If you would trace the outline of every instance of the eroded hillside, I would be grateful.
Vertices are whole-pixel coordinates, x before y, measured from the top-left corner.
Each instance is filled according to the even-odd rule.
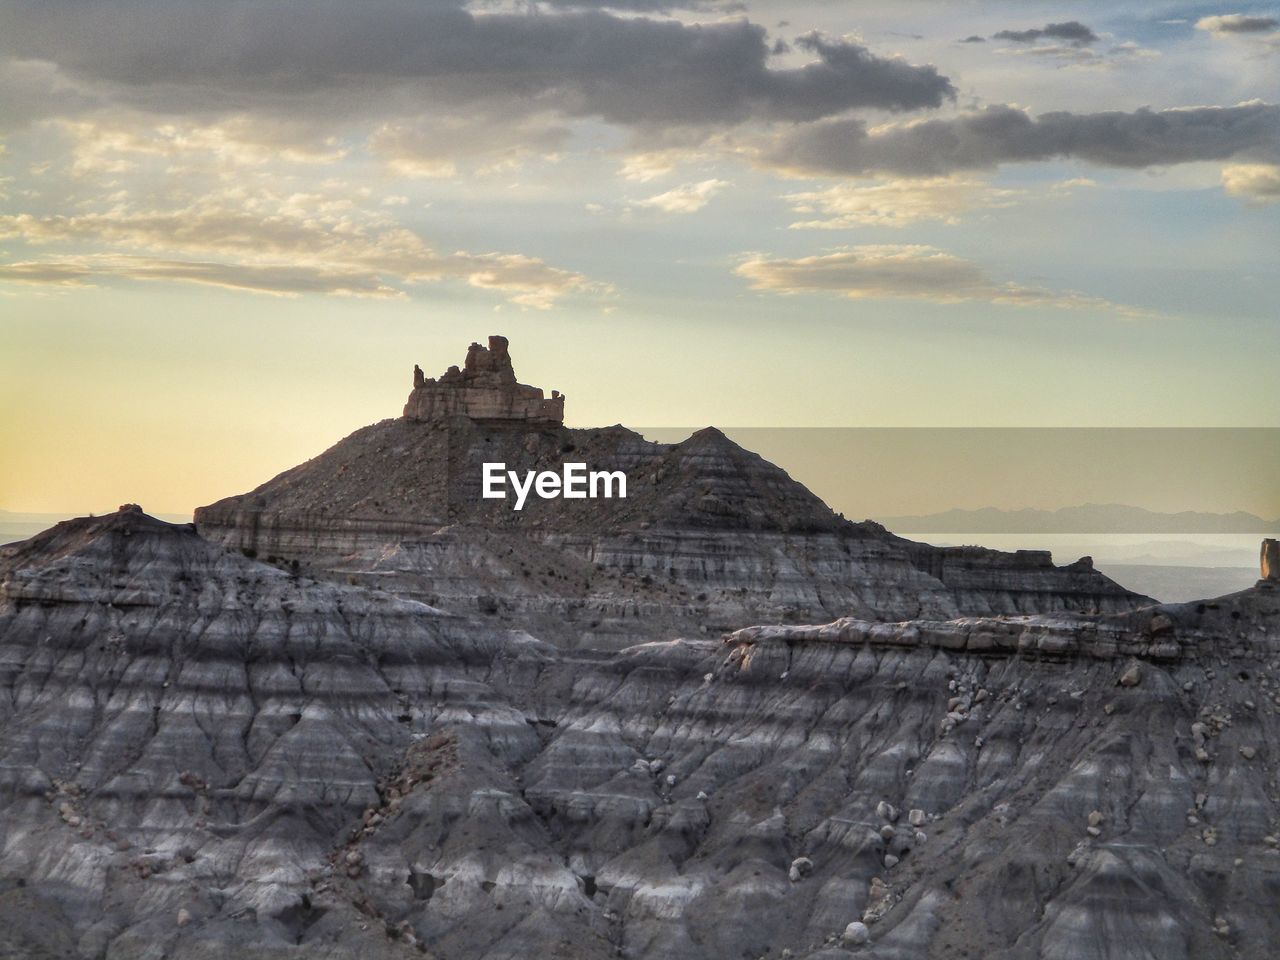
[[[3,552],[0,571],[0,943],[17,956],[300,957],[784,957],[1265,957],[1276,939],[1278,793],[1273,758],[1280,733],[1280,590],[1271,584],[1215,601],[1126,612],[748,629],[728,635],[644,644],[618,653],[577,653],[376,591],[297,577],[127,508],[110,517],[72,521]]]

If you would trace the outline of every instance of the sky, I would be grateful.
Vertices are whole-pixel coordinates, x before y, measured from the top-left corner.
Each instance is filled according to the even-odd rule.
[[[1280,353],[1280,6],[1247,4],[639,0],[467,4],[453,0],[332,2],[187,0],[9,0],[0,7],[0,509],[76,513],[133,501],[172,514],[251,488],[367,423],[400,414],[415,362],[436,375],[492,332],[507,335],[520,380],[565,392],[569,425],[796,427],[1280,427],[1274,360]]]

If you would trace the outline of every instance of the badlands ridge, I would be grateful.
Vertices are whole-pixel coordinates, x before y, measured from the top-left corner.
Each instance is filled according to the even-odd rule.
[[[1256,588],[1200,603],[1156,606],[1080,563],[1056,567],[1047,555],[928,547],[837,516],[782,471],[709,429],[679,444],[652,444],[625,428],[565,429],[562,398],[516,383],[505,342],[498,337],[434,383],[419,374],[404,417],[371,426],[251,492],[199,510],[194,525],[163,524],[129,504],[113,515],[66,521],[0,554],[0,956],[100,958],[654,958],[978,958],[1074,960],[1264,958],[1280,940],[1280,782],[1280,551],[1269,540]],[[570,459],[629,473],[626,500],[533,501],[519,514],[478,497],[479,464],[489,459],[549,470]]]

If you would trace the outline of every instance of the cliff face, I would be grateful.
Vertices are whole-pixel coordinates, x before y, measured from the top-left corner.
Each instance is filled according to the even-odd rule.
[[[933,547],[895,537],[875,523],[848,523],[783,471],[709,427],[679,444],[656,444],[621,426],[584,431],[522,414],[495,416],[515,382],[505,341],[494,337],[489,350],[473,345],[465,371],[416,388],[405,417],[361,429],[319,456],[240,496],[227,498],[195,512],[199,533],[213,541],[343,582],[366,583],[466,615],[478,612],[564,645],[617,647],[643,640],[724,630],[769,621],[808,622],[850,615],[889,620],[974,614],[1122,610],[1148,602],[1082,564],[1056,568],[1047,554]],[[593,470],[626,472],[627,498],[530,500],[517,513],[509,500],[482,498],[482,465],[498,461],[517,471],[562,471],[565,463],[583,463]]]
[[[14,956],[131,957],[504,957],[643,958],[798,957],[1268,958],[1280,934],[1276,901],[1280,808],[1272,752],[1280,741],[1280,589],[1268,584],[1216,601],[1111,614],[757,627],[724,636],[646,644],[616,653],[580,654],[377,591],[294,576],[132,510],[67,524],[0,552],[0,948]]]

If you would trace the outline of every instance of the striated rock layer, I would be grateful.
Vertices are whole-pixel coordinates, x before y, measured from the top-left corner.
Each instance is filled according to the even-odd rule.
[[[1270,583],[1213,601],[1119,612],[748,628],[723,637],[647,643],[612,654],[563,651],[521,634],[377,591],[294,576],[127,508],[109,517],[72,521],[0,552],[0,953],[20,957],[479,958],[874,958],[1268,958],[1280,936],[1280,792],[1273,755],[1280,740],[1280,588]]]
[[[619,647],[642,640],[725,630],[760,622],[810,622],[848,615],[884,620],[1069,610],[1105,613],[1151,602],[1116,585],[1085,561],[1058,568],[1047,552],[1006,553],[980,548],[939,548],[894,537],[875,522],[849,523],[780,469],[708,427],[679,444],[654,444],[622,426],[590,430],[453,417],[437,421],[389,420],[359,430],[328,451],[249,492],[196,510],[196,524],[202,536],[266,560],[299,564],[312,575],[372,585],[463,614],[480,613],[565,646]],[[481,497],[482,467],[485,462],[504,462],[510,469],[560,472],[566,461],[628,474],[627,498],[530,500],[517,512],[512,501]]]

